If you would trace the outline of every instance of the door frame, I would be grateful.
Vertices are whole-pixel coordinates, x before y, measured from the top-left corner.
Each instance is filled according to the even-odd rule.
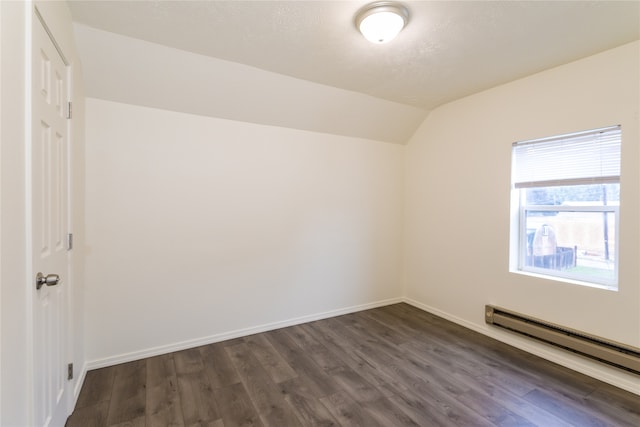
[[[1,360],[2,417],[0,421],[2,425],[29,425],[30,405],[29,328],[28,308],[31,301],[27,288],[26,253],[25,171],[27,139],[25,133],[27,122],[26,86],[28,78],[25,60],[28,53],[28,28],[30,4],[15,2],[0,2],[2,24],[1,31],[2,57],[0,61],[0,78],[2,82],[1,114],[2,128],[1,142],[2,168],[1,193],[2,201],[2,228],[1,279],[0,283],[2,294],[1,307],[2,331],[0,341],[4,351]]]
[[[2,191],[2,187],[0,184],[0,311],[2,306],[2,277],[3,267],[2,244],[3,240],[2,227]],[[0,425],[2,422],[2,370],[2,343],[3,341],[0,337]],[[0,101],[0,178],[2,175],[2,135],[3,125],[2,104]],[[0,94],[2,94],[2,72],[3,68],[2,55],[2,47],[0,42]],[[3,11],[0,4],[0,40],[2,33],[2,17]],[[2,316],[0,316],[0,331],[2,331]]]

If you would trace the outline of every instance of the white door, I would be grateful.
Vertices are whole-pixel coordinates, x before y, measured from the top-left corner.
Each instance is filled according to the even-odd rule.
[[[33,312],[34,404],[34,426],[63,426],[67,417],[67,318],[68,270],[67,237],[69,220],[68,215],[68,110],[69,88],[68,68],[38,16],[34,12],[33,23],[32,72],[32,140],[31,150],[32,230]],[[42,273],[37,285],[36,273]]]

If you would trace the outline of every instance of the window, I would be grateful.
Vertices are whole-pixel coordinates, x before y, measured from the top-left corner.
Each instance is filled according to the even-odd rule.
[[[621,126],[604,128],[541,139],[513,143],[512,152],[512,239],[511,262],[512,270],[537,274],[617,290],[618,274],[618,227],[619,223]]]

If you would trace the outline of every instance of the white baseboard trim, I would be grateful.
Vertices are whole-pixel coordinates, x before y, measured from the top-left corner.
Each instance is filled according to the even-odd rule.
[[[563,351],[551,346],[541,343],[504,331],[471,322],[410,298],[400,297],[333,310],[270,323],[194,339],[117,355],[86,362],[82,368],[79,379],[74,389],[74,408],[87,371],[178,351],[268,331],[365,310],[403,302],[479,333],[497,340],[565,367],[633,393],[640,395],[640,385],[635,374],[627,374],[618,370]]]
[[[282,328],[346,314],[403,302],[403,298],[399,297],[333,310],[299,317],[232,331],[222,333],[204,337],[141,350],[112,356],[87,362],[83,368],[84,372],[91,370],[156,356],[223,341]],[[79,380],[77,384],[81,384]]]
[[[537,342],[515,334],[471,322],[409,298],[402,298],[403,302],[479,333],[497,340],[567,368],[636,394],[640,395],[640,383],[634,374],[621,371],[561,350],[546,344]]]

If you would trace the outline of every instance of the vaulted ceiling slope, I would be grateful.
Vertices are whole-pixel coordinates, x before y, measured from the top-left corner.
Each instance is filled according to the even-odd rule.
[[[294,78],[232,62],[217,59],[83,26],[75,25],[75,33],[83,67],[87,95],[96,98],[218,118],[396,143],[405,143],[427,115],[424,110],[355,92]]]
[[[88,81],[88,94],[100,93],[99,85],[122,85],[121,92],[143,92],[122,76],[119,82],[108,78],[110,73],[121,74],[115,67],[123,67],[107,60],[97,44],[114,47],[119,43],[129,44],[128,39],[118,39],[104,31],[172,48],[174,53],[181,51],[180,58],[169,53],[170,60],[201,57],[198,62],[210,57],[208,71],[223,70],[208,76],[210,86],[227,87],[226,115],[192,106],[185,111],[242,120],[242,114],[230,112],[256,102],[247,114],[247,121],[295,127],[321,131],[334,117],[318,117],[325,114],[343,117],[342,122],[328,127],[327,132],[403,143],[430,109],[455,99],[640,39],[640,1],[404,1],[412,14],[407,28],[391,43],[373,46],[354,29],[354,15],[366,1],[70,1],[70,7],[78,29],[77,35]],[[143,55],[124,58],[128,69],[153,68],[162,54],[148,64]],[[169,80],[150,97],[171,99],[161,93],[174,83]],[[264,96],[271,96],[281,94],[269,113]],[[236,72],[250,80],[229,79],[224,75]],[[203,70],[184,71],[184,79],[193,78]],[[158,79],[172,77],[155,70],[148,70]],[[377,130],[362,132],[369,126],[387,129],[386,134]],[[377,104],[373,112],[363,105],[371,102]],[[148,101],[141,104],[163,107]],[[299,112],[301,98],[304,111]]]

